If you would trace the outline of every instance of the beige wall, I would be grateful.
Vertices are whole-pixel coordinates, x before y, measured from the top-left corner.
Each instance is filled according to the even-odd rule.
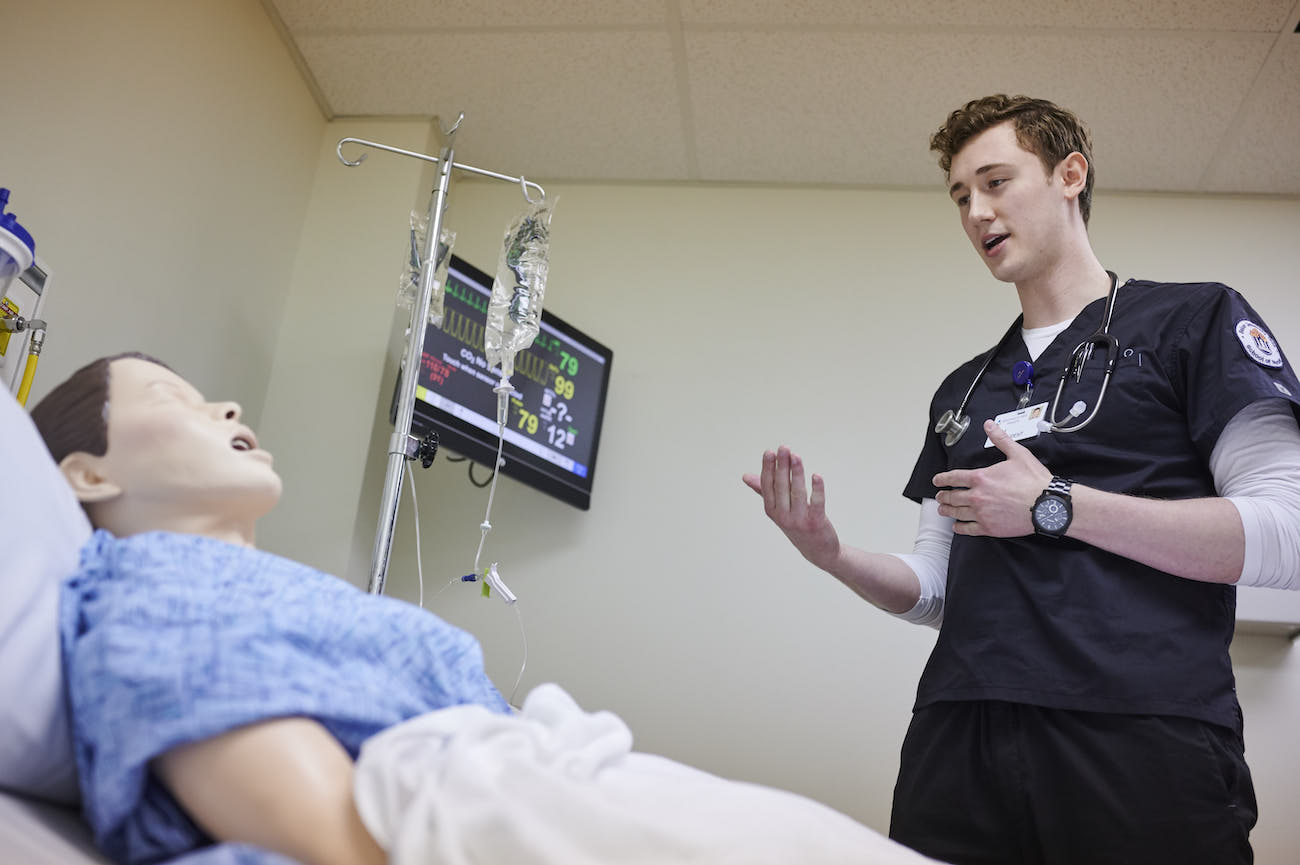
[[[591,512],[581,513],[505,478],[499,485],[486,552],[519,596],[530,655],[520,694],[541,681],[558,680],[586,706],[612,708],[628,720],[639,746],[721,773],[805,792],[885,830],[898,749],[933,632],[892,621],[806,565],[762,516],[760,501],[739,482],[766,447],[789,442],[827,479],[830,511],[845,541],[884,551],[908,546],[917,509],[898,495],[918,450],[926,407],[938,376],[987,346],[1016,312],[1014,293],[990,278],[968,248],[944,192],[842,191],[731,187],[550,184],[557,197],[548,308],[614,348],[613,376]],[[1300,202],[1267,199],[1110,195],[1098,198],[1094,238],[1104,261],[1128,274],[1177,279],[1218,278],[1245,290],[1285,344],[1300,344],[1300,310],[1293,298]],[[472,565],[487,493],[468,484],[465,466],[441,461],[418,475],[427,606],[481,637],[492,676],[508,693],[522,655],[517,621],[509,608],[458,583],[431,597]],[[1289,811],[1300,789],[1291,732],[1300,702],[1300,674],[1291,644],[1274,637],[1239,637],[1234,647],[1262,813],[1255,839],[1261,863],[1289,863],[1300,838]],[[524,204],[516,189],[458,177],[447,222],[458,232],[457,253],[487,269],[493,268],[502,231]],[[348,576],[363,585],[369,564],[388,431],[383,424],[371,434]],[[410,497],[404,497],[388,592],[412,600],[417,596]],[[374,260],[376,295],[388,296],[401,254],[386,237],[371,250],[311,249],[342,266],[358,253]],[[386,407],[393,383],[390,361],[377,394],[357,395],[356,411]],[[404,219],[412,198],[406,188],[393,192],[392,219]],[[377,342],[367,353],[369,371],[385,366],[384,347]],[[340,465],[352,455],[355,429],[337,450]],[[354,490],[340,486],[329,507],[346,505]],[[297,526],[305,534],[318,519],[314,512]],[[527,166],[485,166],[512,173]],[[337,541],[321,541],[337,559]]]
[[[6,90],[0,103],[0,185],[12,188],[11,208],[31,232],[54,278],[44,313],[50,328],[32,399],[92,357],[121,350],[143,349],[173,363],[205,390],[240,400],[251,420],[257,422],[312,181],[323,119],[258,0],[117,0],[111,3],[0,0]]]

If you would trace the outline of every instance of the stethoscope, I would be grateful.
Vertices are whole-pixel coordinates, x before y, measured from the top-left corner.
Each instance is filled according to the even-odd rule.
[[[1109,333],[1117,290],[1117,275],[1107,270],[1111,281],[1100,329],[1094,332],[1076,347],[1062,370],[1055,395],[1047,418],[1040,427],[1043,431],[1061,433],[1077,432],[1085,427],[1096,417],[1120,353],[1119,341]],[[1097,345],[1106,347],[1106,362],[1103,379],[1096,402],[1089,414],[1076,424],[1068,425],[1087,410],[1086,403],[1076,401],[1064,419],[1057,420],[1058,409],[1067,379],[1073,373],[1076,383],[1081,379],[1084,366]],[[985,358],[957,409],[945,411],[934,427],[935,433],[943,435],[946,446],[953,447],[969,428],[970,418],[966,411],[969,401],[992,361],[1019,330],[1024,320],[1021,314]],[[1032,367],[1027,363],[1022,367],[1018,364],[1013,379],[1017,385],[1031,386]],[[1021,407],[1028,399],[1022,398]]]

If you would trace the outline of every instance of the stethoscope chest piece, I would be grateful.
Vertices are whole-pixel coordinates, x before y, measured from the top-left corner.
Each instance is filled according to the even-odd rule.
[[[951,448],[958,442],[970,426],[970,415],[956,413],[951,409],[944,412],[934,428],[935,433],[945,435],[945,445]]]

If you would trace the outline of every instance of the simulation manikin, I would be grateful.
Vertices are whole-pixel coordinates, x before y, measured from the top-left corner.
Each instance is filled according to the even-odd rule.
[[[60,632],[75,756],[84,812],[99,845],[118,862],[278,863],[287,858],[309,865],[494,861],[562,865],[627,861],[710,862],[736,853],[751,863],[921,863],[924,859],[836,812],[794,794],[721,779],[668,760],[631,751],[631,733],[610,713],[583,713],[554,684],[537,687],[516,716],[485,675],[476,640],[411,603],[364,593],[344,581],[254,548],[255,523],[277,503],[282,483],[235,402],[210,402],[174,371],[142,355],[94,361],[57,388],[32,413],[48,447],[97,530],[82,550],[80,569],[62,584]]]

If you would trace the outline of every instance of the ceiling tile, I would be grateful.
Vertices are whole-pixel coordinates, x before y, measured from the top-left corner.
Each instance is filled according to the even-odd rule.
[[[965,100],[994,92],[1025,93],[1050,99],[1076,111],[1093,128],[1100,180],[1112,189],[1195,189],[1219,137],[1245,96],[1275,37],[1265,35],[1111,34],[1021,36],[1009,43],[993,34],[688,32],[687,53],[701,173],[704,179],[903,185],[941,182],[927,140],[948,112]]]
[[[664,25],[666,12],[662,3],[646,3],[639,0],[445,0],[272,0],[287,28],[295,34],[328,31],[420,30],[474,27],[507,29],[529,27],[538,28],[647,25]]]
[[[1286,36],[1270,57],[1241,112],[1230,127],[1218,156],[1207,173],[1205,190],[1220,192],[1249,192],[1300,195],[1300,34]]]
[[[796,5],[785,0],[680,0],[682,21],[696,25],[722,24],[749,28],[792,25],[829,28],[847,25],[866,28],[922,28],[937,29],[984,28],[995,30],[1038,28],[1248,31],[1279,32],[1293,9],[1293,0],[1145,0],[1139,4],[1130,0],[998,0],[992,3],[954,3],[949,0],[912,0],[902,3],[891,0],[804,0]]]
[[[467,118],[457,137],[458,159],[507,174],[590,179],[676,179],[686,176],[685,144],[669,39],[665,34],[646,32],[552,33],[543,40],[526,33],[336,36],[310,36],[299,39],[300,49],[338,115],[438,115],[448,122],[463,110]]]
[[[994,0],[980,5],[937,0],[656,0],[264,0],[278,11],[331,111],[339,115],[468,115],[459,143],[463,153],[543,178],[618,180],[694,180],[873,185],[928,185],[942,182],[927,146],[930,133],[957,103],[990,92],[1028,92],[1074,108],[1094,128],[1099,182],[1104,189],[1297,193],[1297,117],[1296,0]]]

